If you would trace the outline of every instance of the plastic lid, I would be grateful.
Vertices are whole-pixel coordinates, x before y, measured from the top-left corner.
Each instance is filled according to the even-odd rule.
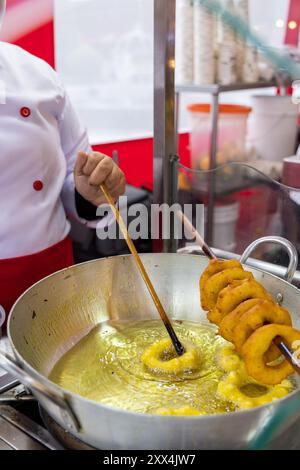
[[[219,113],[224,114],[249,114],[252,110],[252,108],[250,107],[240,105],[224,104],[220,104],[219,107]],[[193,113],[210,113],[211,109],[211,104],[207,103],[197,103],[199,104],[194,104],[188,105],[187,110]]]
[[[288,157],[287,157],[282,160],[286,163],[298,163],[299,165],[300,161],[300,155],[296,155]]]

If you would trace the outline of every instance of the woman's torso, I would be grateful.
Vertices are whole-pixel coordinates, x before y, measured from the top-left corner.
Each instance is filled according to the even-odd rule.
[[[38,252],[62,240],[70,230],[60,196],[66,174],[66,161],[61,145],[59,129],[59,119],[63,104],[63,90],[57,81],[54,73],[48,65],[17,47],[4,43],[0,43],[0,86],[0,163],[0,259],[22,256]]]

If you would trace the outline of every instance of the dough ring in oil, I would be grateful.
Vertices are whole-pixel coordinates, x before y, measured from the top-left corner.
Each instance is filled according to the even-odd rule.
[[[231,371],[224,379],[219,382],[217,392],[218,397],[226,401],[233,403],[238,409],[246,409],[261,406],[273,402],[273,401],[284,397],[292,391],[293,387],[289,380],[283,380],[280,384],[269,386],[261,385],[250,380],[249,376],[242,376],[238,371]],[[258,396],[252,396],[246,391],[252,389],[259,392]]]
[[[231,347],[221,349],[218,361],[220,365],[227,373],[218,385],[217,392],[218,397],[225,401],[231,402],[239,409],[248,409],[264,405],[287,395],[292,391],[293,387],[292,383],[288,380],[283,380],[280,384],[271,386],[265,386],[249,377],[246,371],[244,363]]]
[[[186,406],[187,407],[173,408],[160,408],[154,411],[155,414],[157,414],[165,416],[195,416],[204,415],[207,413],[198,410],[194,408]]]
[[[157,374],[180,375],[198,369],[200,365],[200,354],[198,349],[194,346],[187,344],[184,345],[185,349],[185,353],[181,356],[177,356],[172,343],[170,339],[164,339],[155,343],[145,350],[141,358],[143,364],[149,368],[153,372]]]

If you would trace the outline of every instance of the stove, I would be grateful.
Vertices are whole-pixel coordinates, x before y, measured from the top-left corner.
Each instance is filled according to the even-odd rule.
[[[1,360],[0,362],[0,450],[90,450],[91,448],[70,434],[57,424],[40,406],[29,390],[28,390],[13,377],[1,368]],[[0,338],[0,349],[10,354],[13,354],[6,338]]]
[[[2,372],[0,379],[0,450],[93,450],[93,449],[73,436],[56,423],[40,406],[33,396],[21,385],[8,374]]]
[[[54,439],[46,428],[39,416],[38,406],[30,392],[13,377],[0,367],[0,450],[38,450],[61,449],[59,442]],[[0,338],[0,349],[11,354],[10,347],[7,338]]]
[[[21,385],[8,374],[0,371],[1,376],[0,379],[0,450],[61,450],[65,448],[61,443],[52,436],[41,418],[38,404],[32,395]]]

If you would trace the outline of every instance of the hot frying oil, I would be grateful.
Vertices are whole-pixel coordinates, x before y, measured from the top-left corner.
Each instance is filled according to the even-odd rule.
[[[114,407],[144,413],[154,413],[159,408],[165,408],[192,407],[209,414],[233,411],[232,405],[217,398],[216,393],[218,382],[225,375],[216,362],[216,352],[226,343],[221,337],[217,336],[214,328],[206,324],[174,321],[174,325],[177,334],[181,341],[191,343],[198,347],[201,355],[201,365],[199,370],[180,378],[155,375],[144,366],[141,361],[141,356],[145,349],[155,342],[167,337],[161,321],[138,321],[140,322],[110,322],[100,324],[62,357],[55,366],[50,375],[51,380],[66,389],[89,399]]]

